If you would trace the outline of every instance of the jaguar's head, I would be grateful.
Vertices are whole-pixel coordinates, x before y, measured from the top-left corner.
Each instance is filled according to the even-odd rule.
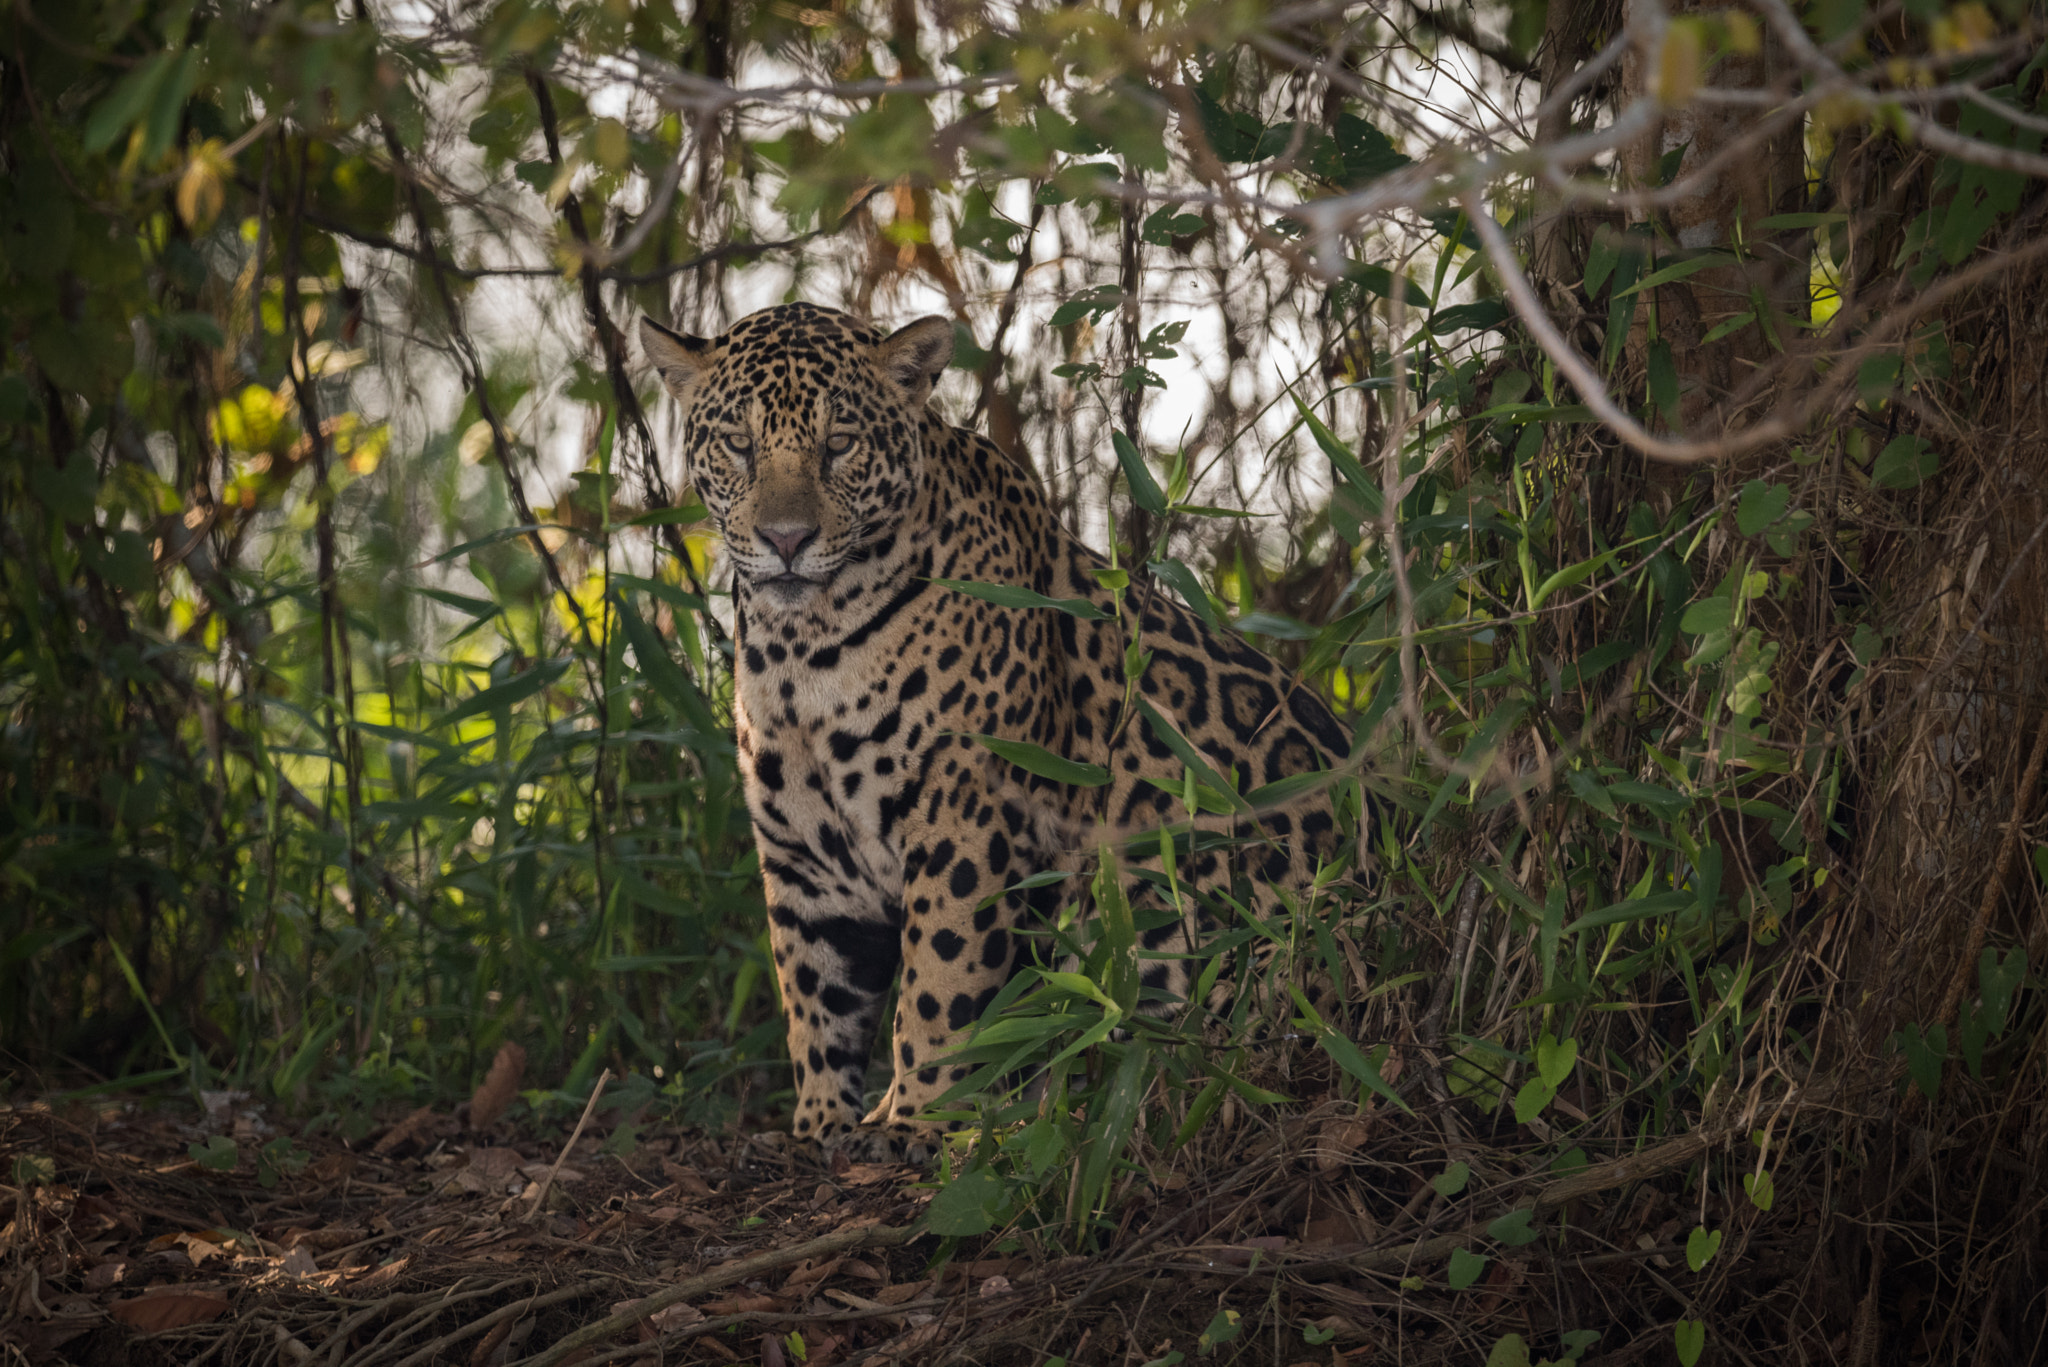
[[[925,485],[927,460],[921,420],[934,383],[952,357],[953,327],[944,317],[926,317],[882,338],[859,320],[830,309],[794,302],[753,313],[716,340],[683,336],[643,318],[640,332],[646,355],[682,408],[682,473],[720,526],[739,579],[751,596],[792,606],[813,600],[852,566],[887,560]]]

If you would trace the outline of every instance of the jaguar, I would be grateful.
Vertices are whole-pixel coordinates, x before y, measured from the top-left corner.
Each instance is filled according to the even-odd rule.
[[[920,1117],[967,1070],[949,1058],[1002,987],[1036,952],[1030,922],[1047,909],[1045,890],[1017,887],[1031,872],[1067,866],[1090,830],[1131,832],[1185,811],[1192,745],[1209,779],[1242,792],[1344,764],[1352,739],[1317,693],[1243,639],[1169,597],[1152,578],[1136,584],[1066,529],[1032,473],[984,436],[944,421],[930,401],[954,348],[954,323],[928,316],[884,335],[847,313],[798,301],[755,312],[709,340],[641,320],[642,350],[679,407],[680,473],[718,525],[732,570],[734,706],[739,766],[758,851],[796,1088],[795,1136],[882,1157],[925,1151],[939,1127]],[[1196,892],[1236,887],[1262,915],[1348,855],[1329,787],[1305,781],[1306,796],[1234,818],[1262,843],[1194,849],[1177,873]],[[1151,918],[1141,938],[1142,983],[1153,1003],[1185,1000],[1192,985],[1187,954],[1215,920],[1209,911]],[[870,1108],[865,1090],[876,1035],[893,988],[892,1080]],[[1028,590],[1033,599],[956,589],[945,581]],[[1130,877],[1132,905],[1160,899],[1152,881]],[[1041,753],[1089,767],[1086,778],[1031,759]],[[1144,669],[1127,688],[1134,643]],[[1036,748],[999,757],[1002,740]]]

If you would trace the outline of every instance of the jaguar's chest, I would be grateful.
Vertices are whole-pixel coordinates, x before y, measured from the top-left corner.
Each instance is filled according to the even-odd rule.
[[[749,806],[763,854],[825,901],[871,902],[875,892],[892,899],[902,888],[902,823],[914,799],[919,753],[933,739],[926,709],[903,697],[900,666],[860,659],[872,669],[812,669],[791,658],[752,669],[743,648],[737,691],[740,750]]]

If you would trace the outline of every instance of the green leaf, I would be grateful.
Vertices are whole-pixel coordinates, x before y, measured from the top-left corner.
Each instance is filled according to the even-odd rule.
[[[590,534],[581,528],[561,524],[538,523],[501,528],[485,535],[462,543],[433,557],[422,566],[442,564],[473,551],[495,545],[539,531],[556,530],[587,540],[591,539]]]
[[[1530,1367],[1531,1360],[1527,1346],[1521,1335],[1510,1332],[1497,1341],[1489,1352],[1486,1367]]]
[[[1771,1173],[1767,1170],[1755,1173],[1743,1175],[1742,1184],[1746,1193],[1754,1206],[1761,1211],[1768,1212],[1772,1209],[1775,1197],[1774,1184]]]
[[[1192,570],[1178,559],[1168,558],[1152,562],[1150,568],[1154,575],[1165,582],[1177,592],[1190,609],[1196,613],[1210,628],[1218,630],[1223,628],[1209,596]]]
[[[1524,1208],[1513,1211],[1490,1222],[1487,1228],[1488,1235],[1497,1241],[1510,1247],[1522,1247],[1534,1242],[1540,1237],[1540,1231],[1532,1227],[1534,1208]]]
[[[1303,1016],[1310,1024],[1320,1045],[1340,1067],[1370,1091],[1407,1113],[1413,1114],[1412,1110],[1384,1079],[1374,1061],[1368,1058],[1349,1037],[1329,1028],[1299,988],[1290,983],[1288,989]]]
[[[1752,325],[1756,320],[1757,315],[1755,310],[1751,309],[1732,316],[1719,323],[1700,339],[1700,347],[1706,347],[1745,327]]]
[[[1355,262],[1346,266],[1344,273],[1345,280],[1383,298],[1392,300],[1398,284],[1404,304],[1416,308],[1427,308],[1431,302],[1427,293],[1415,282],[1405,277],[1397,277],[1385,267]]]
[[[1565,1362],[1576,1363],[1587,1349],[1588,1349],[1602,1337],[1600,1330],[1581,1330],[1568,1331],[1562,1335],[1559,1342],[1565,1353]]]
[[[1287,616],[1265,612],[1253,612],[1235,619],[1233,625],[1239,633],[1247,635],[1262,635],[1281,640],[1296,641],[1313,640],[1318,634],[1318,630]]]
[[[1985,946],[1979,957],[1980,992],[1984,1011],[1991,1022],[1990,1033],[1995,1036],[2003,1032],[2015,992],[2026,976],[2027,958],[2024,947],[2016,945],[2001,957],[1995,947]]]
[[[706,605],[701,598],[673,584],[614,571],[609,577],[609,584],[614,587],[641,591],[661,600],[679,612],[703,612]]]
[[[1578,797],[1596,810],[1609,817],[1617,817],[1619,809],[1607,789],[1594,774],[1583,770],[1570,770],[1566,775],[1568,784]]]
[[[1647,807],[1668,818],[1682,813],[1692,805],[1689,799],[1669,789],[1638,780],[1624,779],[1608,784],[1608,792],[1616,801]]]
[[[144,60],[117,83],[114,88],[94,109],[86,124],[83,137],[83,148],[89,154],[103,153],[145,113],[180,55],[166,49]]]
[[[1075,787],[1100,787],[1112,781],[1111,771],[1103,766],[1066,759],[1030,742],[1011,740],[980,734],[971,734],[970,738],[1001,758],[1033,774]]]
[[[1534,1077],[1527,1080],[1518,1091],[1514,1100],[1514,1114],[1518,1124],[1527,1124],[1538,1117],[1555,1097],[1556,1088],[1539,1077]]]
[[[1547,577],[1531,596],[1529,606],[1531,611],[1539,610],[1555,591],[1578,584],[1591,576],[1618,554],[1620,547],[1597,554],[1590,558],[1559,570]]]
[[[1723,1242],[1723,1232],[1719,1230],[1710,1231],[1703,1227],[1696,1227],[1688,1237],[1686,1248],[1686,1262],[1690,1271],[1697,1273],[1715,1256]]]
[[[1706,1331],[1703,1321],[1679,1319],[1674,1328],[1674,1345],[1681,1367],[1694,1367],[1703,1352],[1706,1338]]]
[[[1112,431],[1112,441],[1115,452],[1130,487],[1133,502],[1141,509],[1155,516],[1164,515],[1168,505],[1164,494],[1133,441],[1122,431]]]
[[[1673,891],[1636,899],[1627,899],[1586,914],[1566,926],[1563,933],[1568,936],[1586,929],[1674,914],[1693,906],[1697,899],[1693,893]]]
[[[62,466],[45,465],[39,461],[28,465],[28,481],[33,495],[60,521],[81,525],[93,523],[98,474],[93,461],[83,450],[73,453]]]
[[[1902,1028],[1896,1037],[1898,1045],[1906,1057],[1909,1072],[1914,1083],[1929,1101],[1936,1100],[1948,1051],[1947,1029],[1938,1023],[1923,1031],[1919,1025],[1910,1023]]]
[[[1369,476],[1358,459],[1313,412],[1301,399],[1290,390],[1289,396],[1317,444],[1365,505],[1368,516],[1379,518],[1384,509],[1384,493],[1379,484]]]
[[[1446,1199],[1454,1198],[1468,1186],[1471,1171],[1468,1163],[1461,1160],[1452,1162],[1446,1169],[1430,1181],[1438,1195]]]
[[[656,630],[642,619],[637,610],[619,594],[612,597],[619,621],[633,650],[638,671],[675,710],[674,715],[704,735],[717,734],[720,729],[708,701],[688,674],[676,663]]]
[[[418,586],[414,586],[411,591],[419,595],[452,607],[474,618],[489,618],[501,612],[502,608],[492,600],[476,598],[443,590]]]
[[[1737,258],[1725,253],[1709,253],[1682,261],[1655,271],[1616,293],[1615,297],[1620,298],[1663,285],[1683,280],[1703,270],[1739,264]]]
[[[1198,1338],[1198,1355],[1209,1356],[1216,1347],[1236,1339],[1241,1331],[1242,1314],[1238,1311],[1221,1307]]]
[[[1879,453],[1872,467],[1871,479],[1879,487],[1900,490],[1916,488],[1934,474],[1939,464],[1939,455],[1923,437],[1911,434],[1902,434],[1892,439]]]
[[[1667,341],[1660,339],[1648,348],[1646,362],[1648,386],[1652,399],[1667,424],[1675,430],[1680,422],[1679,380],[1673,356]]]
[[[15,1156],[12,1166],[12,1178],[14,1186],[49,1185],[54,1183],[56,1172],[54,1159],[47,1155],[28,1153],[22,1153]]]
[[[1506,304],[1498,300],[1481,300],[1475,302],[1451,306],[1437,311],[1430,316],[1428,324],[1431,333],[1439,335],[1454,331],[1467,329],[1483,331],[1501,327],[1512,314]]]
[[[1578,1053],[1578,1041],[1573,1037],[1558,1042],[1546,1032],[1539,1039],[1536,1050],[1538,1076],[1553,1088],[1561,1086],[1574,1067]]]
[[[924,1224],[931,1232],[945,1237],[972,1237],[986,1233],[1004,1218],[1008,1193],[1005,1185],[989,1168],[981,1167],[955,1178],[933,1198],[926,1210]]]
[[[1100,1124],[1086,1142],[1086,1150],[1082,1160],[1080,1192],[1085,1213],[1093,1214],[1106,1192],[1116,1160],[1121,1157],[1135,1125],[1140,1106],[1157,1066],[1150,1049],[1134,1039],[1123,1047],[1123,1055],[1110,1082]]]
[[[691,524],[706,519],[709,515],[708,509],[699,502],[686,505],[654,508],[642,513],[622,525],[630,527]]]
[[[1791,492],[1789,487],[1780,483],[1768,483],[1759,479],[1749,481],[1743,488],[1738,504],[1736,518],[1738,528],[1744,536],[1754,537],[1784,516],[1790,504]]]
[[[234,1141],[226,1135],[212,1135],[203,1140],[188,1145],[188,1154],[203,1167],[215,1171],[233,1171],[238,1163],[238,1149]]]
[[[1474,1253],[1467,1249],[1461,1248],[1452,1252],[1449,1261],[1447,1282],[1451,1291],[1461,1291],[1471,1286],[1483,1272],[1489,1260],[1487,1256]]]
[[[1147,700],[1141,697],[1136,700],[1136,706],[1156,737],[1167,746],[1200,783],[1215,790],[1235,810],[1248,815],[1251,811],[1250,805],[1236,790],[1235,785],[1226,780],[1177,728],[1172,724]]]
[[[928,582],[1004,607],[1016,609],[1049,608],[1064,612],[1083,620],[1098,621],[1110,620],[1109,616],[1087,599],[1053,599],[1021,587],[935,577]]]
[[[1680,629],[1691,635],[1706,635],[1731,630],[1734,619],[1734,606],[1724,597],[1718,596],[1696,602],[1688,606],[1680,621]]]
[[[565,658],[539,662],[524,672],[503,683],[494,685],[477,693],[433,721],[429,728],[449,727],[483,713],[511,707],[536,694],[562,676],[569,663]]]

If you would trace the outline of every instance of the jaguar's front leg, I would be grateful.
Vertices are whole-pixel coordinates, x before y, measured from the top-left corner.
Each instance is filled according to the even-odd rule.
[[[767,879],[771,941],[780,984],[797,1093],[793,1133],[836,1147],[855,1131],[863,1111],[865,1078],[883,1002],[899,967],[899,927],[882,907],[866,916],[822,906],[799,888],[769,872]]]
[[[956,810],[960,818],[906,832],[907,855],[902,938],[903,978],[895,1012],[892,1042],[893,1083],[868,1119],[901,1134],[932,1129],[915,1118],[969,1071],[964,1065],[945,1062],[1011,975],[1018,951],[1011,897],[983,906],[1010,881],[1016,859],[1016,809],[969,792]]]

